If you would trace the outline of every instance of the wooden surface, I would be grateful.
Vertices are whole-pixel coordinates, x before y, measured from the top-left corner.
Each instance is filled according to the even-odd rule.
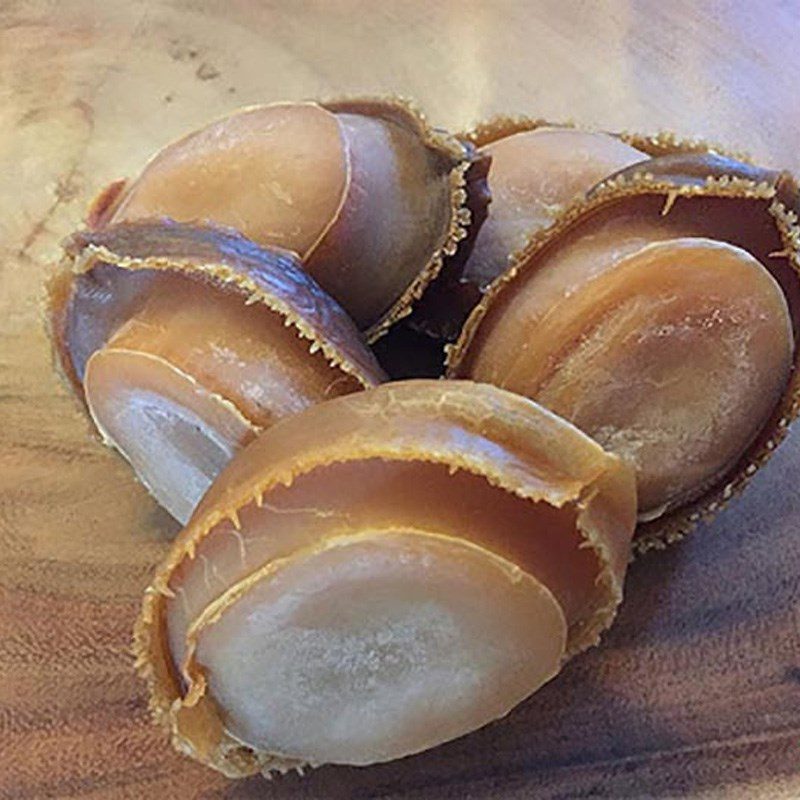
[[[147,717],[142,686],[132,675],[128,640],[140,593],[175,527],[134,482],[124,463],[87,436],[87,425],[53,375],[39,314],[41,287],[60,238],[77,224],[92,193],[110,179],[133,172],[154,149],[176,135],[238,105],[278,99],[383,91],[415,96],[435,123],[460,128],[501,110],[645,131],[665,128],[718,140],[772,164],[800,169],[800,5],[796,2],[516,2],[395,2],[99,1],[45,2],[0,0],[0,798],[470,798],[798,798],[800,792],[800,437],[794,433],[740,501],[684,545],[643,559],[633,567],[620,620],[601,648],[574,661],[561,677],[505,720],[462,740],[406,761],[367,769],[327,768],[267,784],[259,779],[233,784],[173,754]]]

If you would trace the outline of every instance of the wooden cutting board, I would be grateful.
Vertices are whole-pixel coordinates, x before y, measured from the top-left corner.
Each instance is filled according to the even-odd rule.
[[[800,788],[800,437],[794,433],[741,499],[684,545],[645,557],[632,568],[622,615],[602,647],[574,661],[559,678],[502,722],[418,757],[367,769],[329,768],[268,783],[257,779],[234,784],[172,753],[148,719],[142,685],[131,675],[130,632],[143,586],[177,528],[134,481],[124,463],[89,437],[87,425],[53,374],[39,312],[41,289],[61,237],[78,224],[89,198],[108,180],[135,172],[153,150],[185,130],[245,103],[359,92],[395,92],[416,97],[435,123],[459,129],[495,112],[510,112],[640,131],[668,129],[724,142],[770,164],[800,169],[800,8],[797,3],[591,2],[377,2],[283,2],[176,0],[47,2],[0,0],[0,798],[11,798],[425,798],[799,798]]]

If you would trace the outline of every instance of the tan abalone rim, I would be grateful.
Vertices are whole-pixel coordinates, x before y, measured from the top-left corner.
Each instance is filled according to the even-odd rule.
[[[557,508],[572,504],[578,511],[576,525],[584,537],[583,545],[596,553],[599,568],[595,583],[602,600],[591,615],[570,629],[565,659],[597,643],[601,634],[612,622],[620,601],[635,518],[635,480],[631,468],[569,423],[527,399],[490,385],[461,381],[416,380],[392,383],[317,405],[272,427],[242,455],[257,462],[254,446],[279,455],[260,470],[234,460],[209,491],[163,561],[145,595],[133,637],[137,671],[148,682],[151,709],[156,720],[169,731],[174,747],[231,777],[298,769],[309,765],[271,753],[256,752],[227,731],[198,664],[187,664],[188,691],[183,695],[179,676],[175,674],[166,637],[166,599],[175,595],[169,585],[173,573],[185,559],[194,559],[197,545],[224,519],[240,529],[239,511],[247,505],[261,506],[264,495],[277,486],[290,486],[296,478],[333,464],[376,458],[446,465],[453,473],[460,469],[483,478],[491,485],[530,502],[545,502]],[[486,452],[459,446],[456,431],[481,438],[491,445]],[[341,431],[320,423],[349,416]],[[297,448],[286,447],[296,433],[305,440]],[[386,436],[387,418],[397,425],[392,435]],[[551,445],[555,438],[564,442],[558,453]],[[235,602],[239,594],[233,590],[225,602]],[[269,571],[269,565],[261,565],[253,574]],[[215,615],[225,609],[212,602]],[[278,437],[283,446],[270,447]],[[502,448],[504,457],[497,458],[497,448]]]
[[[446,376],[456,378],[482,320],[497,297],[514,285],[517,277],[524,274],[537,255],[571,227],[605,206],[627,198],[648,195],[664,197],[663,215],[667,215],[677,199],[683,197],[713,197],[762,201],[765,212],[772,218],[782,249],[770,255],[776,258],[785,258],[800,287],[800,190],[794,177],[788,173],[755,168],[742,161],[740,173],[711,171],[704,178],[696,174],[678,175],[657,175],[652,172],[652,162],[645,161],[603,181],[585,196],[569,204],[549,227],[534,234],[526,246],[512,256],[511,265],[489,288],[468,318],[457,341],[446,347]],[[786,435],[790,424],[800,412],[800,347],[797,312],[790,301],[795,337],[794,368],[782,397],[768,422],[725,480],[716,483],[697,499],[666,513],[662,518],[640,523],[633,545],[634,553],[640,554],[652,549],[661,549],[683,538],[701,522],[711,520],[732,497],[740,493],[755,473],[763,466]],[[649,141],[665,155],[686,155],[686,163],[695,156],[713,158],[717,153],[708,146],[692,145],[666,134],[658,137],[632,137],[627,141],[638,147],[640,142]]]
[[[714,153],[735,159],[747,164],[753,164],[749,154],[724,147],[716,143],[712,143],[699,138],[683,138],[672,132],[662,131],[655,134],[646,134],[624,131],[617,132],[600,130],[592,127],[579,124],[571,120],[556,122],[542,118],[533,118],[522,115],[515,116],[497,115],[458,135],[459,139],[469,142],[479,148],[518,133],[532,131],[543,128],[565,128],[590,133],[604,133],[618,138],[651,157],[656,157],[681,153]]]

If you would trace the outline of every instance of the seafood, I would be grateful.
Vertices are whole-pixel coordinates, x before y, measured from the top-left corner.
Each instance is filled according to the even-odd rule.
[[[392,383],[316,405],[273,426],[237,455],[211,488],[160,567],[146,595],[135,638],[139,669],[149,680],[153,708],[178,748],[232,777],[325,763],[369,764],[411,754],[471,731],[502,715],[555,675],[567,658],[596,643],[619,604],[635,520],[635,487],[632,469],[569,424],[530,401],[491,386],[461,381],[412,380]]]
[[[470,221],[465,174],[471,163],[471,148],[445,133],[432,129],[409,104],[396,100],[358,99],[323,103],[282,103],[244,108],[166,146],[153,157],[135,181],[117,181],[97,198],[88,219],[94,229],[111,223],[165,217],[184,222],[204,221],[231,227],[258,244],[292,250],[323,289],[333,296],[372,340],[406,314],[466,234]]]
[[[796,323],[798,308],[798,188],[791,175],[762,169],[713,153],[674,153],[629,167],[601,184],[562,213],[554,224],[518,255],[511,270],[495,282],[471,314],[448,357],[448,374],[492,383],[536,400],[574,423],[608,449],[630,459],[637,468],[641,549],[678,538],[738,491],[773,450],[797,412]]]
[[[165,221],[116,224],[73,235],[66,245],[64,264],[50,286],[50,313],[52,336],[61,367],[104,438],[128,459],[142,482],[171,514],[185,523],[204,491],[237,449],[281,417],[300,411],[312,403],[379,383],[385,376],[347,314],[310,278],[290,252],[258,247],[234,231]]]

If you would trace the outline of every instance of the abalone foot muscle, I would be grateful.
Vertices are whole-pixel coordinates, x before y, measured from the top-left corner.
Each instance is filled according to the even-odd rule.
[[[544,586],[512,564],[484,550],[444,536],[417,531],[391,530],[334,538],[308,554],[298,554],[277,565],[212,623],[195,628],[196,661],[207,677],[210,693],[224,713],[225,725],[233,736],[257,749],[312,763],[368,764],[403,757],[467,733],[503,715],[558,672],[565,650],[567,630],[561,606]]]
[[[643,533],[651,545],[683,534],[708,508],[715,511],[754,470],[781,438],[779,420],[794,403],[795,323],[798,292],[796,241],[782,200],[794,190],[788,177],[708,154],[660,157],[613,177],[565,212],[550,233],[531,245],[505,279],[499,280],[472,315],[449,354],[448,375],[490,382],[534,399],[572,421],[603,445],[633,462],[637,470],[640,521],[650,524]]]
[[[634,481],[631,469],[569,424],[527,400],[489,386],[463,381],[401,381],[317,405],[270,428],[237,456],[210,489],[159,570],[146,599],[137,631],[138,666],[149,679],[154,707],[180,749],[233,776],[303,763],[373,763],[413,753],[466,733],[502,715],[556,674],[564,659],[595,643],[619,604],[635,519]]]
[[[337,300],[372,339],[384,333],[396,319],[404,315],[441,268],[444,258],[452,254],[469,224],[464,175],[470,160],[469,149],[451,136],[429,128],[420,114],[403,102],[389,99],[356,99],[325,103],[280,103],[242,109],[172,143],[155,155],[135,180],[102,194],[90,216],[93,225],[165,217],[184,222],[203,221],[233,227],[261,246],[286,248],[297,254],[306,270]]]
[[[66,373],[71,376],[104,440],[122,453],[157,500],[182,523],[186,521],[206,489],[236,451],[260,431],[318,401],[355,391],[382,380],[383,374],[348,317],[287,254],[262,250],[236,234],[216,229],[162,222],[113,225],[96,234],[82,234],[52,307],[55,339]]]

